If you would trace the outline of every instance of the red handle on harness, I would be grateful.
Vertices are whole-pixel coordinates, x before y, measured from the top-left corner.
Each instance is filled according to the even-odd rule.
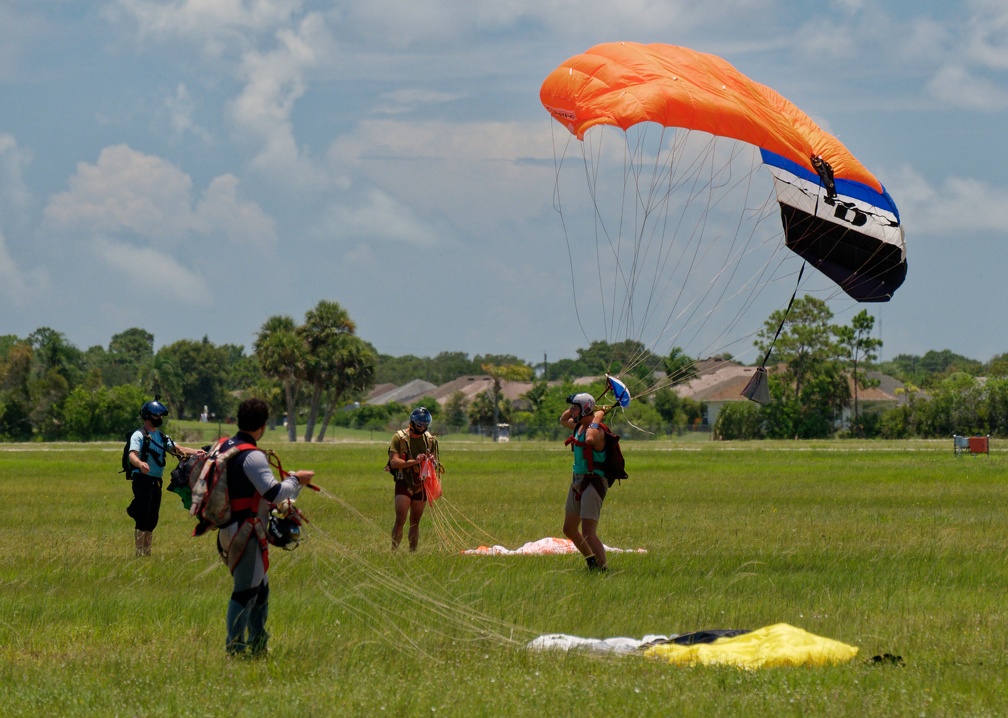
[[[278,455],[273,450],[269,450],[267,453],[269,463],[276,468],[282,477],[287,475],[287,473],[283,468]],[[321,491],[320,487],[313,484],[308,484],[307,488],[311,489],[317,492]]]

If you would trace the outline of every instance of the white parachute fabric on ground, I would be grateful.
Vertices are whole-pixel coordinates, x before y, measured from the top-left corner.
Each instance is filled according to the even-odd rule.
[[[581,649],[601,653],[614,653],[618,654],[631,653],[657,642],[669,640],[675,636],[655,635],[644,636],[641,640],[627,637],[616,637],[603,639],[589,638],[584,638],[566,634],[545,634],[534,639],[527,644],[527,649],[537,651],[557,650],[566,651]]]
[[[528,542],[516,549],[509,549],[501,545],[483,546],[473,549],[462,550],[463,555],[557,555],[579,553],[571,540],[552,537],[547,537],[534,541]],[[641,548],[635,549],[627,549],[604,546],[607,553],[647,553],[646,549]]]

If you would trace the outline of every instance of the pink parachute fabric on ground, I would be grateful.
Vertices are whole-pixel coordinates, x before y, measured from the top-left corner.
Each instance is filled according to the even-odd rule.
[[[424,487],[428,502],[432,503],[442,496],[442,489],[436,466],[432,459],[428,458],[422,461],[420,471],[420,476]]]
[[[534,541],[528,542],[516,549],[509,549],[501,545],[487,546],[480,546],[474,549],[463,550],[462,554],[475,555],[557,555],[578,553],[571,540],[554,537],[547,537]],[[646,549],[625,549],[605,546],[605,550],[609,553],[647,553]]]

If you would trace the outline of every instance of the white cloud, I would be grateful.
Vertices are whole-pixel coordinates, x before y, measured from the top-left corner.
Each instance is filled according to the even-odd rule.
[[[0,134],[0,211],[0,227],[4,226],[10,219],[10,214],[24,212],[30,203],[31,199],[31,193],[24,180],[23,171],[31,163],[32,155],[29,150],[20,146],[14,137],[8,134]]]
[[[141,39],[153,38],[161,40],[180,39],[201,42],[212,52],[220,51],[222,45],[232,42],[248,33],[270,32],[280,25],[286,24],[302,5],[301,0],[171,0],[167,2],[156,0],[117,0],[117,7],[137,23]]]
[[[1008,70],[1008,8],[1002,0],[972,0],[971,5],[970,27],[971,31],[969,55],[980,66],[1003,71]]]
[[[994,186],[973,178],[949,177],[936,186],[931,184],[915,170],[905,167],[896,173],[891,186],[900,187],[898,204],[908,236],[908,245],[912,246],[914,235],[953,237],[975,232],[998,236],[1008,235],[1008,203],[1003,202],[1008,188]]]
[[[132,296],[156,296],[159,302],[175,301],[183,304],[197,306],[210,304],[211,296],[206,278],[184,267],[170,255],[152,248],[139,248],[126,244],[118,243],[102,238],[94,240],[93,249],[95,256],[111,269],[115,277],[129,288]]]
[[[399,115],[414,111],[419,107],[446,103],[454,101],[462,97],[462,93],[437,91],[424,88],[411,88],[397,90],[384,94],[381,98],[383,102],[375,107],[374,111],[381,114]]]
[[[195,205],[192,199],[192,179],[177,167],[161,158],[136,151],[124,144],[103,149],[96,164],[79,163],[76,174],[69,179],[69,190],[53,195],[44,211],[45,221],[50,228],[75,233],[130,233],[140,238],[177,243],[190,235],[206,238],[222,235],[235,244],[250,244],[260,249],[270,245],[277,239],[274,223],[257,204],[241,200],[237,194],[238,179],[228,174],[215,179]]]
[[[306,73],[332,53],[333,42],[322,14],[312,13],[305,17],[295,29],[283,28],[276,33],[277,46],[269,52],[249,51],[242,56],[240,75],[245,85],[242,92],[231,104],[230,114],[234,123],[260,146],[252,163],[268,176],[279,176],[285,184],[308,186],[323,181],[307,160],[303,160],[294,134],[291,117],[294,106],[307,90]]]
[[[186,135],[192,135],[204,142],[210,142],[212,138],[210,132],[197,124],[194,119],[195,103],[188,89],[184,83],[178,83],[174,93],[164,99],[164,108],[168,118],[168,122],[173,134],[178,137],[182,137]]]
[[[27,271],[18,266],[8,251],[4,234],[0,230],[0,296],[4,297],[6,303],[13,307],[22,307],[31,305],[41,293],[45,292],[49,286],[49,280],[44,271],[39,269]]]
[[[365,243],[373,241],[388,241],[424,248],[430,248],[443,243],[442,233],[421,217],[413,210],[379,189],[371,188],[351,204],[334,204],[326,210],[323,225],[323,232],[333,238],[342,240],[346,243]]]
[[[974,71],[962,65],[952,64],[941,68],[929,81],[927,87],[932,96],[950,105],[977,110],[1003,110],[1008,108],[1008,90],[1002,82],[990,80],[979,75]]]
[[[550,121],[544,110],[541,122],[526,123],[482,122],[463,122],[455,123],[443,121],[416,122],[392,120],[373,120],[360,123],[353,133],[339,137],[330,148],[330,158],[334,163],[366,161],[377,157],[398,159],[435,158],[442,160],[462,159],[478,163],[489,160],[515,161],[532,158],[552,161],[553,153],[549,132]]]
[[[204,236],[225,235],[231,244],[238,246],[248,245],[250,249],[265,250],[273,246],[277,240],[277,232],[274,220],[269,216],[255,203],[243,201],[237,196],[238,179],[231,175],[225,175],[214,179],[197,205],[194,217],[194,229]]]

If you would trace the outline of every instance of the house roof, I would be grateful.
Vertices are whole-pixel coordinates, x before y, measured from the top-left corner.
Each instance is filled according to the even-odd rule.
[[[488,375],[465,375],[436,388],[428,394],[442,404],[457,392],[461,392],[468,402],[484,391],[493,391],[493,378]],[[524,394],[531,390],[533,383],[529,382],[501,381],[501,396],[511,402],[518,400]]]
[[[382,405],[392,402],[407,404],[415,399],[432,394],[437,387],[432,383],[419,379],[415,379],[401,386],[392,388],[380,394],[371,393],[367,400],[367,404]]]
[[[746,401],[741,393],[756,371],[756,367],[743,366],[729,360],[717,359],[709,359],[696,362],[697,376],[689,381],[672,387],[680,397],[706,402],[729,401]]]

